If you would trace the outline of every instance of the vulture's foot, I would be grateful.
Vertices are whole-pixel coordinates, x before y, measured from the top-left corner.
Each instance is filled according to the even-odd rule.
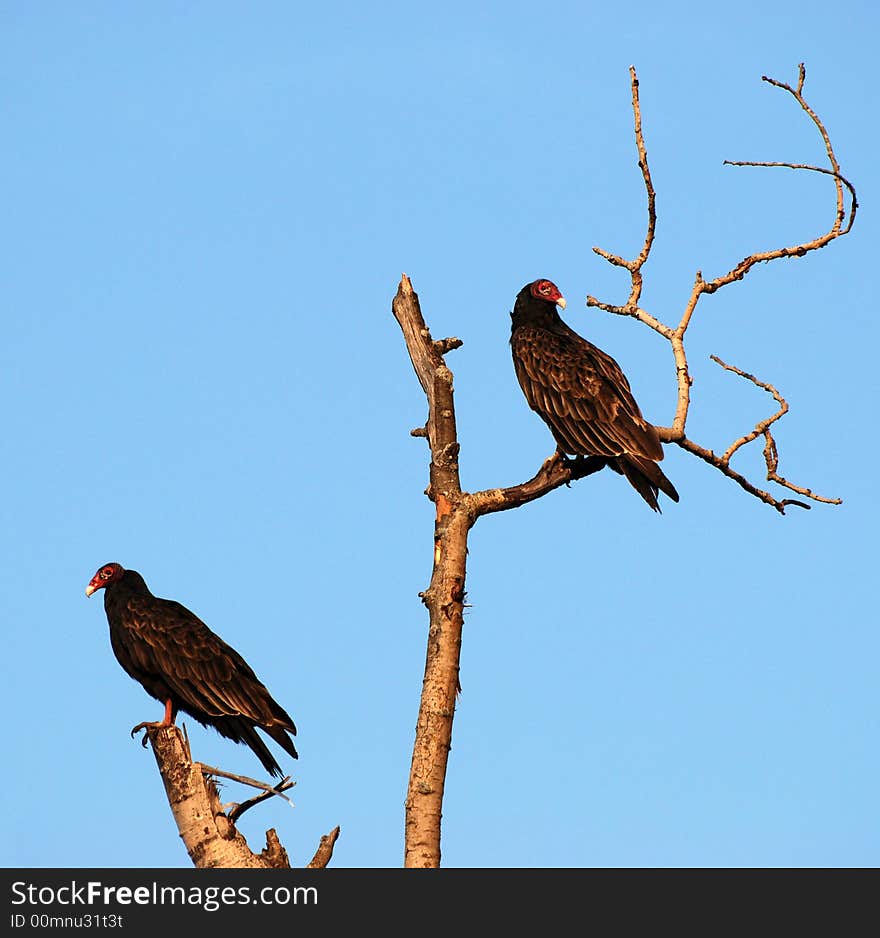
[[[147,747],[150,729],[154,729],[163,728],[171,725],[170,722],[162,721],[145,721],[133,727],[130,734],[132,738],[140,731],[143,730],[144,734],[141,741],[143,748]]]

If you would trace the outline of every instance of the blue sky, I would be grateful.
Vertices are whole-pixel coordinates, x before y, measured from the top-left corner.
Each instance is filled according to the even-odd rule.
[[[273,825],[297,866],[308,862],[322,834],[341,824],[336,866],[393,867],[402,864],[404,801],[423,668],[427,619],[417,595],[430,578],[433,506],[426,500],[427,446],[408,431],[423,422],[426,406],[389,307],[402,271],[411,276],[433,334],[465,341],[447,360],[455,375],[463,486],[473,490],[527,480],[554,448],[546,427],[526,407],[510,364],[508,312],[521,285],[541,275],[556,281],[568,299],[567,321],[619,360],[648,419],[668,426],[676,401],[669,346],[641,325],[585,308],[586,294],[622,303],[629,280],[590,251],[594,244],[632,257],[644,239],[644,194],[633,145],[628,66],[636,66],[658,207],[657,243],[645,272],[644,306],[667,323],[678,322],[697,269],[714,278],[747,254],[815,237],[834,219],[833,184],[825,176],[724,167],[723,159],[823,161],[819,135],[788,95],[759,81],[763,73],[790,82],[805,61],[807,98],[825,122],[861,206],[853,234],[804,259],[767,265],[701,303],[688,337],[694,380],[690,435],[720,452],[773,410],[767,395],[709,362],[712,353],[776,385],[792,406],[777,430],[782,475],[844,503],[778,515],[706,465],[671,447],[663,467],[682,497],[656,517],[623,480],[607,471],[516,511],[482,519],[471,534],[461,680],[444,809],[443,863],[450,866],[877,866],[880,856],[877,803],[876,438],[876,315],[869,275],[875,265],[878,132],[865,103],[880,20],[873,3],[715,6],[703,4],[449,3],[442,10],[404,4],[0,3],[4,276],[0,384],[5,438],[2,543],[7,783],[0,859],[5,866],[188,867],[151,756],[127,736],[132,724],[161,717],[161,707],[122,672],[111,653],[101,598],[83,595],[96,567],[111,560],[139,570],[157,595],[182,601],[245,656],[299,726],[293,810],[279,801],[248,813],[241,825],[256,850]],[[234,772],[258,774],[252,754],[187,721],[195,757]],[[758,449],[738,456],[734,466],[764,485]]]

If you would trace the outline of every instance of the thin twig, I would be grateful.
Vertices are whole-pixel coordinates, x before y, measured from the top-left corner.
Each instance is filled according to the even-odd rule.
[[[829,175],[843,183],[849,191],[851,199],[849,218],[845,227],[839,231],[839,236],[846,234],[850,231],[853,225],[858,207],[858,202],[855,189],[852,183],[840,173],[830,169],[809,164],[795,163],[776,161],[744,161],[724,160],[723,165],[743,167],[786,168],[796,170],[804,170]]]
[[[762,381],[755,376],[723,361],[717,356],[710,354],[710,358],[723,368],[744,378],[771,394],[781,407],[776,413],[758,423],[753,430],[734,441],[721,457],[714,457],[711,461],[727,475],[730,460],[737,450],[763,435],[765,439],[765,446],[763,452],[767,469],[767,479],[808,497],[816,501],[828,504],[841,504],[843,500],[823,497],[813,493],[810,489],[794,485],[777,474],[778,454],[776,444],[769,427],[789,411],[789,406],[787,402],[773,385]],[[792,499],[779,502],[772,500],[774,507],[779,504],[795,504],[805,508],[810,507]],[[762,492],[756,489],[755,493]]]
[[[217,776],[232,780],[267,792],[269,796],[276,795],[282,798],[294,807],[293,803],[286,796],[281,793],[277,786],[274,787],[266,783],[244,776],[233,774],[199,762],[202,772],[206,775]],[[281,785],[290,779],[289,775],[278,784]],[[292,786],[285,786],[284,790]]]
[[[279,782],[271,791],[267,791],[244,802],[232,805],[232,810],[228,812],[228,817],[232,822],[236,822],[246,811],[260,803],[282,792],[294,787],[295,783],[288,777]]]
[[[638,256],[632,260],[627,260],[620,256],[596,246],[592,250],[613,265],[627,269],[631,277],[631,289],[629,298],[623,306],[612,306],[601,303],[593,297],[587,297],[587,306],[596,306],[614,314],[634,316],[666,336],[665,326],[639,307],[643,281],[641,270],[648,258],[653,245],[656,227],[656,195],[651,176],[643,133],[639,94],[639,83],[634,67],[630,66],[632,105],[634,121],[634,132],[638,156],[638,164],[642,174],[647,198],[647,226],[644,244]]]
[[[757,424],[754,430],[735,441],[721,457],[724,463],[728,463],[730,459],[737,450],[766,432],[770,426],[788,412],[789,405],[773,385],[763,382],[753,375],[723,361],[716,355],[708,356],[723,368],[744,378],[770,393],[780,405],[780,409],[773,415]]]
[[[777,510],[781,514],[785,514],[785,506],[793,504],[805,509],[812,507],[798,501],[789,499],[777,500],[767,492],[756,487],[743,476],[734,470],[712,451],[684,437],[676,442],[680,447],[704,460],[719,469],[723,474],[737,483],[746,491]]]
[[[818,495],[808,488],[798,486],[791,483],[777,473],[778,463],[778,456],[774,439],[769,433],[765,433],[765,440],[764,455],[768,468],[767,478],[800,494],[819,502],[837,505],[842,504],[842,498],[829,498]]]

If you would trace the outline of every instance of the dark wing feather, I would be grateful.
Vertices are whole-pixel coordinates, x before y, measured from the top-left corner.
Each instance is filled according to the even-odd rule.
[[[512,332],[511,343],[516,374],[529,405],[546,421],[562,450],[572,455],[621,456],[630,453],[655,461],[663,458],[663,451],[655,428],[644,419],[632,394],[627,379],[614,359],[566,327],[557,331],[523,325]]]
[[[292,718],[273,698],[245,660],[194,614],[180,603],[155,597],[148,593],[133,592],[122,598],[122,607],[113,613],[108,609],[113,649],[125,670],[159,701],[171,698],[175,709],[182,710],[203,724],[213,726],[223,737],[248,744],[270,773],[280,774],[280,767],[254,729],[259,726],[296,759],[298,753],[286,732],[297,733]]]
[[[150,596],[131,596],[127,604],[126,628],[135,640],[126,642],[131,656],[143,670],[160,673],[185,710],[211,717],[243,717],[258,724],[286,724],[293,730],[292,719],[274,700],[244,659],[189,610],[179,603]]]

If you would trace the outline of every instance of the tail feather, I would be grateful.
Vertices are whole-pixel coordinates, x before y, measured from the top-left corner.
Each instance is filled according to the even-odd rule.
[[[292,758],[297,759],[298,755],[297,751],[292,740],[288,734],[287,728],[280,725],[261,726],[264,731],[284,749]]]
[[[618,472],[623,474],[653,510],[660,512],[657,496],[660,490],[675,502],[679,502],[679,495],[670,481],[654,461],[631,454],[627,454],[614,460],[609,460],[609,464]]]
[[[251,722],[245,718],[237,717],[227,717],[213,719],[206,725],[211,725],[222,736],[238,743],[247,745],[257,757],[267,772],[276,777],[282,777],[283,773],[280,766]],[[266,730],[276,741],[281,742],[275,734],[284,735],[282,730],[278,727],[272,727]],[[287,745],[281,744],[289,753],[293,747],[289,740],[285,737]],[[297,758],[296,750],[293,749],[292,755]]]

